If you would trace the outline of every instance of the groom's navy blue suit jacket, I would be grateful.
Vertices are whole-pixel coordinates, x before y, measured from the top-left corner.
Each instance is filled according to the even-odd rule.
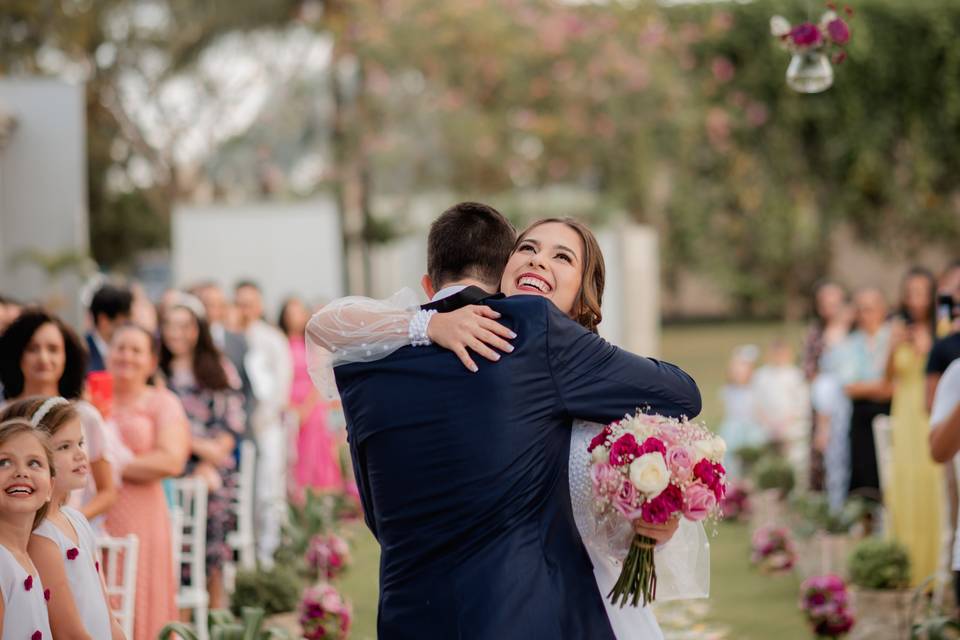
[[[366,520],[381,546],[378,637],[382,640],[614,639],[588,557],[574,525],[568,489],[568,461],[571,424],[575,417],[606,424],[642,406],[660,414],[694,416],[700,412],[700,395],[694,380],[675,366],[622,351],[568,319],[543,297],[516,296],[485,301],[517,335],[514,352],[493,363],[478,359],[479,373],[468,372],[453,353],[438,347],[406,347],[380,361],[339,366],[335,371],[347,420],[349,440]]]

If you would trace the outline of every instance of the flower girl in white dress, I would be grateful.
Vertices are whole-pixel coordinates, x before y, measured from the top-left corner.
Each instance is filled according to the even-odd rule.
[[[313,317],[307,327],[309,369],[321,390],[331,391],[328,366],[383,358],[403,346],[433,342],[456,353],[467,369],[476,370],[466,348],[493,361],[501,357],[494,349],[507,353],[512,349],[504,339],[511,337],[505,328],[493,321],[496,316],[488,307],[470,306],[448,313],[418,312],[417,299],[411,290],[403,290],[384,302],[360,297],[343,298],[328,305]],[[534,224],[521,234],[505,269],[499,288],[504,295],[541,295],[549,298],[560,310],[594,332],[599,321],[605,267],[599,247],[591,231],[576,221],[550,219]],[[599,527],[592,511],[592,486],[588,471],[587,445],[602,426],[578,421],[572,428],[569,468],[570,493],[575,523],[594,566],[594,572],[601,595],[606,596],[615,583],[634,534],[626,520],[616,531]],[[666,525],[645,525],[639,532],[667,543],[657,546],[658,600],[707,597],[709,589],[709,546],[702,525],[684,520]],[[610,623],[618,640],[662,640],[663,635],[650,607],[616,607],[605,599]],[[426,291],[432,295],[432,284]]]
[[[42,435],[36,432],[28,421],[19,419],[0,422],[0,596],[0,640],[52,640],[45,598],[45,590],[38,572],[27,551],[28,541],[35,524],[43,517],[52,493],[52,457]]]
[[[49,510],[30,538],[28,551],[49,593],[48,609],[51,628],[57,637],[123,640],[124,635],[119,624],[111,614],[104,585],[99,572],[95,535],[88,521],[80,512],[65,505],[72,491],[85,488],[89,469],[79,414],[70,402],[61,397],[35,397],[13,402],[5,408],[3,414],[28,418],[37,431],[46,434],[53,457],[55,477]]]

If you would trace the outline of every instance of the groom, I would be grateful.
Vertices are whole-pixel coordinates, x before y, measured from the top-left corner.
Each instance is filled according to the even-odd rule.
[[[435,346],[406,347],[379,361],[343,365],[334,369],[347,420],[351,452],[367,523],[381,545],[380,594],[377,636],[383,640],[554,639],[614,640],[589,560],[574,524],[568,488],[569,443],[573,418],[609,423],[642,406],[660,414],[695,416],[700,410],[700,394],[693,380],[678,368],[619,350],[563,315],[547,300],[537,296],[493,297],[516,236],[513,227],[494,209],[477,203],[462,203],[446,211],[432,226],[428,241],[428,291],[437,290],[432,305],[446,311],[482,301],[502,315],[500,321],[516,333],[515,350],[496,363],[480,361],[478,373],[468,372],[453,353]],[[413,322],[410,337],[423,338],[426,328]]]

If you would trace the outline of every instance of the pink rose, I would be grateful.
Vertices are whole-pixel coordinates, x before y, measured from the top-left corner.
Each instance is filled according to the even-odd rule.
[[[678,481],[685,482],[691,479],[693,474],[693,458],[689,449],[682,445],[678,445],[669,448],[665,456],[668,468]]]
[[[638,455],[657,452],[665,455],[667,450],[665,444],[660,439],[653,437],[648,437],[640,447],[640,452]]]
[[[850,31],[846,22],[840,18],[836,18],[827,24],[827,32],[831,40],[838,45],[844,45],[850,40]]]
[[[616,466],[620,466],[628,464],[640,454],[640,449],[635,437],[631,434],[625,434],[613,443],[610,453],[609,460],[611,465]]]
[[[623,476],[615,468],[608,464],[604,463],[600,463],[591,466],[590,470],[595,496],[610,498],[617,494],[623,481]]]
[[[638,504],[639,498],[639,494],[634,484],[624,478],[619,489],[616,494],[612,497],[611,501],[615,509],[630,520],[634,520],[641,516],[642,512],[641,508]]]
[[[605,426],[602,431],[593,438],[588,446],[588,452],[592,452],[596,448],[605,444],[608,437],[611,435],[612,431],[610,427]]]
[[[796,46],[805,47],[818,45],[822,40],[822,34],[817,26],[809,22],[805,22],[798,25],[793,28],[788,35]]]
[[[706,518],[715,508],[717,504],[716,496],[712,490],[702,484],[694,483],[687,488],[685,498],[685,502],[683,510],[684,516],[688,519],[694,521],[700,521]]]

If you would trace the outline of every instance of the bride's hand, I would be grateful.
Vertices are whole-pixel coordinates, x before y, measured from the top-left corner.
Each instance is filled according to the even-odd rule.
[[[654,539],[658,545],[662,545],[670,540],[679,528],[679,517],[675,517],[663,524],[652,524],[639,519],[633,522],[633,526],[635,533]]]
[[[498,312],[484,305],[468,305],[452,312],[435,314],[431,317],[426,332],[432,342],[454,352],[469,371],[476,372],[478,368],[470,356],[468,348],[488,360],[496,361],[501,358],[494,348],[507,353],[512,352],[513,348],[507,340],[517,337],[512,331],[495,320],[501,316]]]

